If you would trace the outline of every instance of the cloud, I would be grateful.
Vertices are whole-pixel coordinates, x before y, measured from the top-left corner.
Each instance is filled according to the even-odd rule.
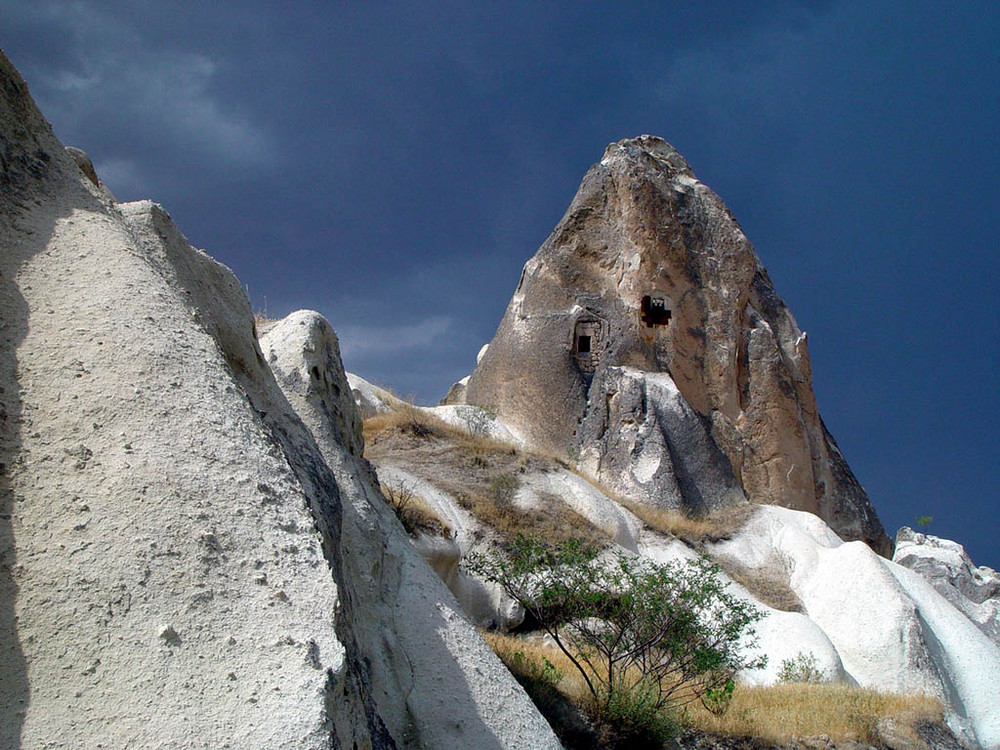
[[[46,45],[35,45],[23,68],[37,100],[62,135],[87,146],[106,137],[106,150],[114,152],[113,138],[144,137],[168,147],[173,143],[203,159],[229,164],[256,166],[274,161],[275,151],[263,128],[226,96],[226,61],[197,50],[180,48],[181,43],[157,39],[151,23],[142,29],[129,24],[126,17],[89,2],[48,3],[45,11],[1,4],[27,37],[51,41]]]
[[[346,359],[361,361],[368,358],[381,358],[389,355],[421,349],[429,349],[440,343],[445,335],[451,332],[453,321],[451,317],[431,317],[412,324],[384,326],[372,325],[346,325],[338,327],[338,334],[342,356]]]

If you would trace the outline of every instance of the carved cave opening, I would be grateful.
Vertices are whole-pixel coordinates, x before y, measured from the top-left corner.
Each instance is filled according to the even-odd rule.
[[[606,325],[599,319],[589,317],[578,320],[575,324],[572,346],[577,365],[584,374],[592,374],[597,368],[606,343]]]
[[[642,298],[641,305],[641,318],[646,327],[663,326],[668,325],[671,319],[671,311],[667,305],[667,301],[663,298],[650,295],[646,295]]]

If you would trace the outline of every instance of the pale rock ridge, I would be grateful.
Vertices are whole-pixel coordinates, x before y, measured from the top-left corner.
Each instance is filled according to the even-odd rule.
[[[1000,574],[985,566],[975,566],[962,545],[955,542],[915,531],[907,526],[897,532],[893,561],[917,573],[929,582],[937,591],[962,612],[989,638],[1000,647]]]
[[[504,746],[555,747],[555,738],[473,633],[413,554],[404,554],[377,512],[361,517],[377,495],[355,454],[361,442],[347,430],[357,421],[339,363],[327,362],[324,409],[302,408],[326,421],[307,429],[275,382],[256,344],[251,310],[232,272],[189,246],[160,207],[148,202],[116,206],[58,143],[9,62],[0,54],[0,520],[0,745],[7,747],[297,747],[411,747],[440,740],[439,747]],[[445,658],[434,690],[405,684],[427,669],[410,664],[414,647]],[[463,675],[480,668],[498,689],[487,697],[470,692]],[[453,691],[461,703],[450,725],[437,726],[440,695]],[[378,588],[400,594],[396,609],[370,598]],[[335,385],[347,394],[345,402],[327,397]]]
[[[776,507],[762,507],[734,538],[711,546],[712,554],[735,558],[751,569],[764,565],[774,554],[781,557],[790,575],[790,585],[803,603],[812,634],[788,621],[802,616],[772,612],[757,628],[772,660],[765,674],[746,676],[752,681],[771,682],[780,661],[801,652],[814,654],[831,679],[842,678],[863,686],[891,692],[922,692],[937,697],[949,707],[949,725],[970,747],[1000,748],[1000,690],[994,676],[1000,672],[1000,649],[957,608],[914,572],[874,554],[870,548],[858,542],[845,543],[819,519],[807,513]]]
[[[379,713],[395,738],[406,737],[406,746],[435,748],[496,747],[557,747],[559,743],[522,690],[460,613],[461,609],[432,570],[420,559],[379,492],[373,470],[358,450],[343,450],[340,424],[357,426],[354,436],[360,436],[360,419],[341,364],[336,336],[327,321],[318,313],[300,310],[276,324],[260,342],[283,390],[316,438],[338,480],[344,500],[341,551],[353,596],[363,603],[373,623],[399,623],[386,644],[387,631],[358,624],[354,637],[371,639],[364,649],[372,660],[371,683]],[[346,747],[352,738],[341,737]]]
[[[813,394],[806,338],[773,288],[753,248],[720,198],[697,180],[684,159],[662,139],[644,136],[609,145],[602,160],[588,171],[564,218],[526,266],[502,321],[466,386],[465,402],[492,407],[531,444],[545,451],[582,452],[594,477],[614,483],[623,468],[640,469],[627,494],[644,496],[647,502],[697,511],[730,501],[741,492],[752,502],[777,504],[817,513],[846,539],[862,539],[884,555],[892,547],[865,494],[820,419]],[[673,458],[704,443],[688,420],[663,420],[664,411],[637,373],[667,374],[718,450],[700,459],[713,470],[707,485],[677,483],[678,467],[647,476],[640,466],[662,465],[667,445]],[[605,441],[611,422],[621,422],[614,403],[623,399],[630,405],[623,418],[641,424],[637,441]],[[644,458],[647,441],[656,458]]]
[[[325,718],[327,671],[344,660],[329,617],[337,595],[307,503],[327,488],[305,489],[287,458],[232,378],[217,341],[194,321],[181,290],[162,275],[119,216],[36,119],[33,156],[47,166],[43,174],[4,174],[20,190],[4,205],[0,265],[4,329],[3,375],[4,407],[2,579],[0,731],[5,748],[133,746],[181,747],[270,746],[290,742],[305,748],[327,746],[330,732]],[[3,127],[5,150],[30,141]],[[0,61],[5,94],[17,80],[6,61]],[[3,101],[3,112],[33,110],[29,101]]]
[[[356,405],[360,413],[361,418],[366,419],[377,414],[390,412],[392,405],[399,401],[388,392],[355,374],[348,372],[346,374],[348,383],[352,391]]]

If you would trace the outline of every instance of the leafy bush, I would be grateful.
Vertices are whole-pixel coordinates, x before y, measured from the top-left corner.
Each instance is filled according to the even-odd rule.
[[[737,670],[763,666],[765,659],[749,659],[742,648],[752,645],[753,624],[763,615],[754,606],[729,594],[709,562],[655,564],[642,558],[617,555],[611,560],[598,560],[595,551],[575,539],[552,548],[537,537],[519,535],[505,550],[491,555],[470,555],[466,564],[473,573],[499,584],[511,598],[519,602],[550,636],[584,679],[599,721],[621,727],[621,722],[646,725],[666,707],[678,707],[699,699],[719,707]]]
[[[799,652],[796,656],[790,659],[783,660],[778,675],[778,681],[784,683],[820,683],[824,681],[824,672],[819,668],[817,660],[813,653]]]

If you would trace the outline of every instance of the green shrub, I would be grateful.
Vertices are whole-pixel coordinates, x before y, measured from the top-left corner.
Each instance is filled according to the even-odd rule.
[[[824,681],[824,673],[819,667],[815,655],[811,653],[799,652],[796,656],[790,659],[783,660],[778,675],[778,681],[784,683],[820,683]]]
[[[503,551],[489,555],[469,555],[466,568],[486,579],[497,583],[539,623],[582,676],[593,701],[598,721],[629,733],[652,727],[663,718],[665,707],[676,708],[696,700],[724,710],[729,684],[738,670],[764,666],[765,659],[749,659],[742,650],[753,645],[753,625],[763,614],[752,605],[729,594],[715,567],[703,559],[697,562],[657,564],[643,558],[617,555],[610,560],[597,560],[596,551],[575,539],[552,548],[539,538],[519,535]]]

